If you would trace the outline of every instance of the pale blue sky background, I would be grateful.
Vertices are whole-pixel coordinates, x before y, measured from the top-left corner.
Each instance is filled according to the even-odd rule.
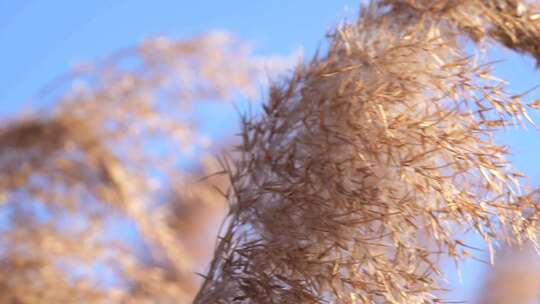
[[[0,0],[0,116],[14,113],[41,88],[54,78],[66,72],[75,64],[100,59],[117,50],[134,45],[145,37],[164,35],[176,38],[186,37],[209,30],[226,30],[253,44],[256,55],[287,55],[301,47],[308,58],[323,41],[324,34],[345,16],[356,16],[358,0],[311,1],[307,0],[274,0],[186,1],[178,0],[162,1],[113,0],[72,1],[64,0],[48,1]],[[540,132],[533,130],[527,131],[508,131],[499,136],[500,141],[511,146],[514,153],[512,157],[518,168],[529,175],[533,184],[537,185],[540,177]],[[511,57],[505,62],[497,65],[497,72],[510,81],[512,90],[525,90],[540,82],[540,74],[534,71],[532,61],[508,52],[495,52],[494,58]],[[480,275],[484,270],[475,263],[469,263],[464,268],[464,282],[461,286],[454,281],[452,285],[461,291],[453,294],[452,299],[470,299],[481,280]],[[532,96],[540,96],[537,92]]]

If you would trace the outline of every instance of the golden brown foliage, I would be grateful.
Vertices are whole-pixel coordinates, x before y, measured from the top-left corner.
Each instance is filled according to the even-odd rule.
[[[217,250],[206,280],[194,303],[423,303],[440,301],[434,294],[441,274],[436,261],[447,256],[459,261],[470,255],[468,246],[456,236],[471,229],[481,235],[491,249],[495,239],[518,243],[536,239],[537,215],[536,195],[519,186],[520,176],[505,159],[506,148],[493,143],[493,131],[506,126],[520,124],[528,117],[520,96],[507,93],[503,83],[490,75],[490,65],[466,53],[467,36],[483,47],[498,42],[538,59],[540,27],[534,7],[518,1],[475,0],[459,1],[388,0],[374,2],[363,10],[357,22],[341,26],[331,36],[327,54],[299,67],[287,82],[273,85],[263,116],[243,119],[243,143],[237,147],[243,155],[226,166],[232,185],[228,226]]]

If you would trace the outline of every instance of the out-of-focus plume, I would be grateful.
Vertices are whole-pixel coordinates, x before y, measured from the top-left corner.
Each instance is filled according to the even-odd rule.
[[[265,73],[258,61],[252,60],[246,47],[225,33],[212,33],[183,41],[174,41],[162,38],[148,40],[137,47],[123,51],[96,66],[87,66],[70,82],[76,85],[60,93],[53,92],[54,108],[3,122],[0,128],[0,268],[3,274],[0,280],[0,303],[188,303],[193,296],[198,284],[194,271],[202,269],[200,265],[211,252],[217,227],[216,222],[227,206],[218,188],[226,188],[226,182],[219,176],[202,178],[212,173],[216,166],[206,159],[195,160],[196,173],[183,169],[182,162],[188,149],[204,155],[205,145],[200,142],[192,110],[200,103],[227,100],[239,95],[252,96]]]
[[[530,246],[523,248],[505,247],[497,257],[497,262],[488,274],[484,285],[479,291],[479,297],[478,304],[525,304],[536,303],[540,298],[540,259],[537,252]]]

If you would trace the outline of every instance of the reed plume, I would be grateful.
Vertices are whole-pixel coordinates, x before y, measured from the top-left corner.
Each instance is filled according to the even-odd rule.
[[[450,257],[457,263],[471,255],[468,245],[457,237],[462,231],[474,231],[481,235],[493,254],[493,242],[502,241],[521,244],[525,240],[536,241],[537,213],[537,193],[520,186],[521,174],[513,169],[506,159],[507,149],[493,142],[493,131],[510,125],[525,124],[529,117],[521,95],[507,92],[504,83],[491,75],[491,65],[465,49],[472,42],[482,49],[500,44],[538,59],[539,24],[537,7],[518,1],[452,1],[391,0],[374,2],[363,8],[357,22],[342,25],[329,35],[329,51],[297,67],[293,76],[281,83],[274,84],[262,115],[243,118],[243,142],[236,147],[242,156],[224,163],[232,185],[228,198],[230,209],[225,230],[204,283],[194,303],[432,303],[442,301],[437,295],[441,273],[437,262],[443,257]]]
[[[261,72],[243,48],[223,34],[212,34],[178,42],[160,38],[121,52],[97,66],[88,66],[73,88],[54,96],[55,108],[4,122],[0,128],[0,249],[0,269],[9,275],[0,277],[0,301],[8,303],[200,303],[442,303],[439,260],[451,257],[457,264],[472,255],[470,247],[458,235],[469,230],[483,237],[492,255],[497,242],[519,245],[536,239],[538,223],[538,191],[522,186],[525,178],[505,159],[509,149],[494,142],[494,132],[505,127],[533,123],[526,112],[540,103],[523,101],[525,94],[508,92],[505,82],[491,75],[492,65],[477,50],[503,46],[540,60],[540,9],[537,4],[514,0],[379,0],[364,6],[355,22],[342,24],[328,35],[328,49],[298,65],[289,76],[273,82],[260,114],[242,116],[240,143],[217,161],[204,162],[190,173],[180,165],[190,150],[200,152],[204,145],[189,115],[194,103],[233,97],[239,93],[251,95]],[[211,263],[200,287],[193,273],[209,246],[203,239],[223,208],[222,202],[229,206]],[[140,241],[133,241],[114,227],[134,227]]]

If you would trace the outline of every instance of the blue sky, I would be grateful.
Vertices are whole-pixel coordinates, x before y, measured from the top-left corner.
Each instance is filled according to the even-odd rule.
[[[75,64],[103,57],[115,50],[131,46],[148,36],[163,35],[181,38],[213,29],[227,30],[252,43],[259,54],[287,54],[301,46],[310,54],[321,41],[325,32],[345,15],[345,7],[359,7],[355,0],[325,1],[245,1],[107,1],[103,0],[81,1],[57,0],[52,6],[50,1],[32,1],[0,0],[0,44],[2,55],[0,59],[0,100],[2,110],[29,98],[48,81],[66,71]]]
[[[305,56],[309,57],[324,40],[324,34],[344,17],[355,17],[358,5],[358,0],[310,1],[306,0],[210,1],[159,1],[125,0],[107,1],[103,0],[83,1],[58,0],[54,1],[36,1],[0,0],[0,116],[17,112],[34,95],[51,80],[67,71],[77,63],[93,61],[104,57],[116,50],[135,45],[144,38],[159,35],[180,38],[211,30],[225,30],[252,44],[256,55],[287,55],[299,48],[303,48]],[[514,154],[511,158],[518,168],[530,176],[533,185],[539,185],[537,181],[540,176],[538,156],[540,149],[539,131],[532,130],[526,131],[512,130],[500,133],[498,140],[510,146]],[[533,69],[534,63],[530,60],[506,51],[498,51],[493,54],[494,59],[505,57],[510,59],[497,65],[497,73],[510,81],[510,87],[518,93],[540,83],[540,74]],[[465,279],[463,285],[452,284],[462,292],[452,294],[469,298],[477,286],[483,269],[474,264],[466,264],[463,274]],[[532,96],[540,96],[536,92]]]

